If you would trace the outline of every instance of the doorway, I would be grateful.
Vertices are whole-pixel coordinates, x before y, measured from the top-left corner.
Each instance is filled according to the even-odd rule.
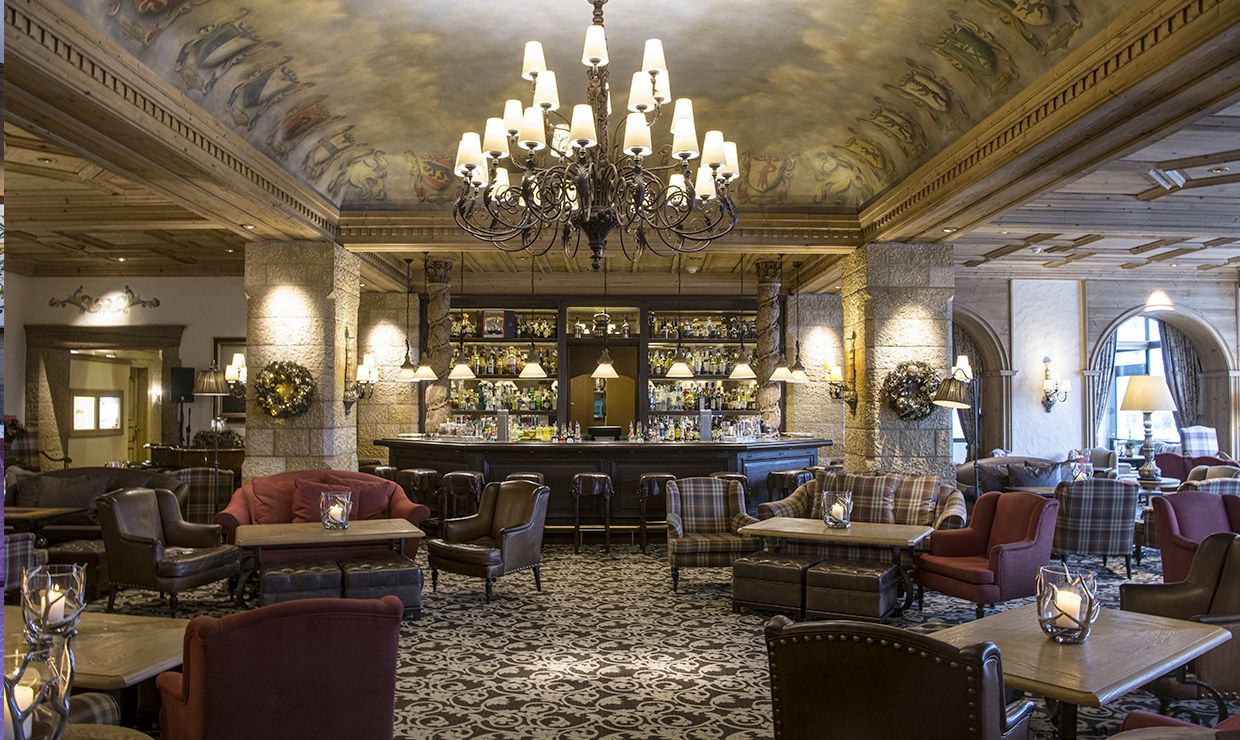
[[[146,367],[130,365],[128,391],[130,401],[126,421],[127,435],[128,460],[146,460],[146,446],[150,441],[150,392],[150,370]]]

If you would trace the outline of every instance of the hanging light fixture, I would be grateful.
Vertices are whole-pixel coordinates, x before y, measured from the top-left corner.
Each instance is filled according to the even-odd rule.
[[[786,382],[793,383],[808,383],[809,379],[801,361],[800,350],[800,290],[799,270],[801,262],[794,263],[796,279],[795,277],[796,312],[795,335],[796,333],[794,363],[790,370],[790,376]]]
[[[672,99],[662,41],[648,39],[640,70],[634,74],[623,120],[611,127],[609,71],[602,7],[608,0],[589,0],[594,7],[593,24],[587,30],[582,62],[587,68],[587,103],[572,106],[568,118],[562,113],[555,74],[548,69],[540,42],[527,41],[521,77],[532,82],[533,105],[525,108],[521,100],[507,100],[501,117],[488,118],[481,138],[476,131],[462,134],[454,169],[464,184],[452,209],[456,223],[474,237],[510,252],[525,250],[540,256],[559,243],[567,257],[574,258],[584,237],[590,250],[593,269],[598,272],[609,235],[618,230],[621,250],[632,261],[648,249],[658,255],[698,251],[733,230],[739,213],[728,185],[739,176],[735,142],[725,141],[720,130],[707,131],[700,148],[690,99],[676,99],[669,129],[671,145],[655,148],[651,129]],[[648,158],[656,152],[670,154],[671,165],[651,166]],[[700,159],[696,173],[689,167],[692,159]],[[503,159],[512,159],[508,167],[500,166]],[[520,183],[509,181],[520,172]]]
[[[416,381],[438,381],[438,374],[432,369],[427,358],[429,353],[426,350],[426,342],[424,337],[420,336],[419,341],[419,351],[420,361],[414,375]],[[424,283],[423,295],[429,296],[427,278],[427,264],[429,260],[429,253],[424,253],[424,269],[423,271]]]
[[[525,379],[533,379],[548,378],[547,374],[542,365],[534,343],[531,338],[525,364],[518,377]],[[531,324],[534,317],[532,303],[535,293],[534,255],[530,255],[530,263],[531,310],[530,314]]]
[[[456,363],[450,372],[449,379],[454,380],[468,380],[476,377],[472,369],[466,361],[464,350],[464,338],[462,334],[459,341],[459,349]],[[464,267],[465,259],[463,251],[460,256],[460,296],[464,297]]]
[[[609,353],[607,345],[610,329],[610,320],[608,317],[607,324],[604,330],[604,346],[596,367],[591,376],[594,379],[615,379],[619,377]],[[607,306],[608,284],[607,279],[608,273],[605,261],[603,267],[603,309],[602,314],[609,317]]]
[[[395,379],[398,382],[418,382],[422,379],[417,377],[418,368],[412,360],[412,347],[409,337],[411,332],[410,313],[410,304],[413,291],[411,280],[411,258],[406,258],[406,300],[405,333],[405,348],[404,359]]]
[[[784,352],[781,350],[778,354],[775,368],[773,370],[769,380],[775,382],[786,382],[791,379],[792,374],[787,362]]]
[[[740,347],[738,355],[738,361],[729,375],[730,380],[753,380],[757,377],[750,363],[750,356],[745,347],[744,340],[744,331],[742,328]],[[744,256],[742,255],[740,261],[740,294],[743,298],[745,294],[744,285],[745,269]]]
[[[677,316],[676,320],[677,346],[672,359],[672,363],[666,374],[666,378],[681,379],[689,379],[693,377],[693,373],[683,352],[681,339],[683,334],[683,327],[682,310],[683,306],[681,282],[682,278],[682,261],[677,257]]]

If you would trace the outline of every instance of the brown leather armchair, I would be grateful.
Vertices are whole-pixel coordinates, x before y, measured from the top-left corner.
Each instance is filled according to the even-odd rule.
[[[776,616],[765,625],[768,654],[776,737],[861,740],[915,737],[924,740],[971,738],[990,740],[1027,737],[1033,703],[1024,699],[1006,705],[1000,650],[988,641],[960,649],[932,637],[885,625],[850,621],[792,623],[786,616]]]
[[[550,490],[547,486],[523,480],[488,483],[483,491],[478,513],[469,517],[444,520],[442,539],[432,539],[427,543],[429,564],[432,570],[432,589],[437,590],[439,570],[485,579],[486,601],[490,601],[495,580],[500,576],[532,568],[537,590],[541,590],[540,560],[544,526]]]
[[[1220,694],[1233,698],[1240,694],[1240,534],[1216,533],[1206,537],[1197,550],[1185,579],[1177,582],[1148,584],[1124,583],[1120,585],[1121,609],[1166,617],[1199,621],[1229,630],[1234,637],[1169,676],[1157,680],[1149,687],[1158,698],[1164,713],[1173,699],[1213,698],[1220,711],[1220,721],[1226,717],[1226,703]]]
[[[169,593],[171,616],[176,617],[179,592],[239,574],[242,559],[239,547],[222,544],[221,526],[189,523],[182,519],[176,498],[169,490],[136,488],[109,493],[98,500],[98,512],[108,559],[111,585],[107,609],[112,612],[117,591],[124,586]]]

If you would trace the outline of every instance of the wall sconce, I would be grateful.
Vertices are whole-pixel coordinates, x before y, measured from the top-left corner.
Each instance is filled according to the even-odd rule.
[[[357,401],[372,398],[378,378],[378,369],[372,354],[367,353],[363,355],[362,362],[356,366],[353,379],[345,378],[344,402],[346,406],[351,405]],[[348,332],[346,330],[345,362],[346,371],[351,366],[348,338]]]
[[[855,390],[855,373],[853,363],[854,354],[853,349],[855,338],[855,332],[850,334],[846,343],[845,360],[846,366],[834,365],[829,366],[826,371],[828,391],[831,398],[838,400],[844,400],[854,411],[857,401],[857,394]]]
[[[1066,401],[1071,390],[1071,382],[1067,379],[1063,379],[1059,373],[1053,370],[1052,359],[1048,356],[1044,356],[1043,360],[1044,366],[1043,395],[1042,404],[1046,412],[1050,413],[1056,403]]]
[[[248,374],[245,355],[241,353],[234,353],[231,362],[225,367],[225,377],[231,397],[245,400],[246,394],[246,385]]]

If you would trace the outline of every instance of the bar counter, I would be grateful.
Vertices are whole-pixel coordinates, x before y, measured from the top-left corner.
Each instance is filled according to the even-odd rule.
[[[427,467],[444,473],[456,470],[483,471],[487,481],[503,480],[510,473],[521,471],[542,472],[551,491],[547,520],[548,525],[572,525],[574,508],[569,492],[573,476],[580,472],[604,472],[610,475],[615,492],[611,513],[613,525],[637,525],[640,515],[637,491],[638,476],[647,472],[668,472],[680,477],[704,476],[716,471],[738,471],[747,474],[751,487],[749,509],[767,499],[766,477],[769,472],[818,465],[819,449],[834,444],[827,438],[783,438],[778,440],[747,442],[642,442],[608,441],[563,443],[553,442],[499,442],[401,438],[376,440],[375,444],[389,448],[390,464],[398,468]],[[648,519],[657,521],[665,516],[662,498],[648,502]],[[594,523],[597,509],[592,502],[582,502],[583,521]]]

